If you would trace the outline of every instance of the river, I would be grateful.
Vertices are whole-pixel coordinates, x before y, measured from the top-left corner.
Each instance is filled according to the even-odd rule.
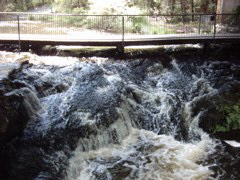
[[[1,52],[1,60],[11,64],[11,59],[15,59],[13,66],[16,70],[11,73],[7,78],[19,86],[5,92],[5,96],[28,94],[23,104],[30,118],[22,134],[7,144],[3,151],[5,168],[5,176],[9,179],[53,179],[76,180],[99,179],[140,179],[167,180],[174,179],[178,180],[235,179],[239,178],[239,170],[234,170],[239,162],[239,154],[232,154],[235,148],[213,137],[199,127],[202,116],[208,107],[208,103],[195,107],[205,98],[216,97],[226,84],[234,82],[239,83],[239,59],[228,61],[206,57],[202,58],[188,55],[176,56],[162,56],[151,58],[142,58],[123,60],[95,57],[83,58],[48,56],[39,56],[28,53],[18,53]],[[18,61],[25,62],[23,65],[15,66]]]

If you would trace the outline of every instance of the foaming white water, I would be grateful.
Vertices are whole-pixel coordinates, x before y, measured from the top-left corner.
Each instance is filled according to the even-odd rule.
[[[54,57],[40,57],[33,55],[25,54],[27,55],[20,54],[18,58],[22,61],[28,60],[29,62],[37,65],[41,64],[57,66],[61,67],[59,72],[52,71],[45,69],[32,68],[27,70],[29,74],[39,76],[40,82],[47,82],[64,83],[69,88],[66,92],[50,95],[41,99],[43,113],[42,116],[43,121],[39,122],[39,128],[35,128],[46,136],[49,128],[51,128],[55,120],[57,123],[56,127],[66,127],[69,121],[68,116],[64,116],[66,111],[70,111],[71,105],[69,102],[75,98],[74,93],[79,90],[75,70],[82,71],[81,75],[87,74],[93,64],[98,66],[104,71],[103,76],[107,81],[109,85],[97,87],[95,90],[98,95],[103,95],[114,90],[115,85],[123,84],[130,89],[131,94],[122,94],[122,103],[120,107],[116,107],[119,118],[110,122],[106,120],[107,126],[101,123],[106,121],[101,121],[97,115],[93,117],[91,113],[82,109],[77,109],[71,113],[72,117],[76,118],[80,125],[85,136],[78,139],[78,144],[73,157],[70,159],[68,173],[65,179],[116,179],[114,178],[124,179],[210,179],[211,172],[208,167],[201,164],[209,153],[213,151],[215,144],[198,126],[199,115],[192,117],[192,103],[201,97],[207,94],[214,93],[214,91],[206,80],[202,79],[198,79],[193,85],[192,90],[195,94],[192,101],[185,104],[185,118],[188,129],[199,136],[201,140],[188,143],[181,142],[174,139],[172,135],[177,135],[175,128],[176,128],[171,116],[178,105],[178,100],[176,93],[168,90],[165,85],[175,82],[175,76],[182,75],[181,70],[176,61],[172,62],[174,72],[163,67],[162,63],[157,63],[149,67],[146,71],[147,79],[140,86],[121,77],[119,72],[105,67],[104,62],[109,59],[95,57],[87,59],[68,58]],[[134,129],[137,127],[141,128],[146,124],[149,119],[152,132],[144,130]],[[131,113],[142,114],[141,119],[146,117],[146,121],[139,121],[131,117]],[[166,128],[166,135],[157,135],[161,129],[163,133]],[[58,108],[55,109],[50,106],[58,103]],[[63,121],[57,122],[60,116]],[[151,85],[152,82],[156,83],[156,86]],[[139,122],[139,126],[135,124]]]
[[[37,64],[53,65],[58,66],[67,66],[72,65],[77,62],[80,61],[76,58],[70,57],[66,57],[50,56],[52,57],[46,56],[39,56],[39,57],[35,59],[31,59],[30,63]]]
[[[182,73],[176,61],[176,59],[173,59],[171,62],[172,66],[177,70],[177,72],[181,74]]]
[[[85,116],[83,119],[82,123],[88,125],[88,127],[94,130],[97,130],[97,132],[85,138],[80,138],[78,144],[77,151],[89,151],[94,149],[98,149],[106,146],[110,144],[111,143],[119,143],[123,141],[129,134],[132,127],[132,123],[127,112],[129,107],[126,103],[122,103],[121,108],[117,108],[117,112],[119,116],[119,118],[113,123],[106,127],[99,125],[99,127],[97,127],[96,123],[92,123],[92,121],[96,121],[96,119],[91,121],[89,121],[89,116]]]
[[[26,61],[28,61],[33,64],[37,65],[41,64],[50,65],[61,66],[59,67],[65,66],[69,66],[79,62],[79,60],[78,58],[68,57],[50,56],[38,56],[27,52],[19,53],[14,53],[10,52],[0,51],[0,62],[12,62],[10,63],[16,62],[20,63]]]
[[[114,178],[127,179],[178,179],[182,180],[211,179],[212,172],[209,167],[202,164],[205,158],[214,151],[215,143],[211,138],[198,127],[198,123],[200,114],[192,118],[191,105],[192,101],[187,103],[184,110],[187,127],[195,134],[199,135],[200,140],[186,143],[175,140],[172,135],[174,135],[174,126],[169,118],[176,103],[175,94],[167,91],[162,84],[161,79],[156,78],[157,87],[152,87],[147,85],[143,88],[133,84],[127,84],[132,91],[134,97],[124,97],[125,107],[121,107],[123,116],[106,129],[102,129],[95,135],[80,140],[72,158],[70,160],[66,179],[70,180],[95,179],[116,179]],[[155,120],[153,132],[149,131],[136,129],[131,127],[137,127],[129,119],[129,114],[135,108],[137,112],[151,114],[153,122]],[[204,86],[203,90],[197,94],[193,101],[207,93],[214,93],[214,89],[211,88],[208,83],[199,80],[196,85]],[[170,136],[153,133],[162,128],[172,128]],[[122,81],[118,76],[106,75],[106,79],[110,82],[115,81]],[[155,73],[151,73],[151,68],[147,76],[151,78],[163,72],[161,69]],[[120,137],[119,141],[112,143],[113,138],[111,135],[114,130],[117,137]],[[173,65],[179,74],[181,73],[180,69],[174,61]],[[154,112],[144,106],[154,107]],[[164,71],[167,76],[170,72]],[[160,123],[164,120],[164,123]]]
[[[225,142],[234,147],[240,147],[240,143],[236,141],[225,141]]]
[[[140,130],[132,128],[128,137],[119,144],[111,144],[108,146],[94,151],[84,152],[77,148],[74,155],[71,159],[66,179],[75,180],[97,179],[95,174],[105,174],[106,179],[112,179],[116,174],[124,179],[178,179],[182,180],[189,179],[208,179],[212,173],[207,166],[203,166],[201,162],[207,155],[213,146],[213,143],[211,139],[207,138],[198,142],[189,143],[185,143],[177,141],[171,136],[162,135],[158,135],[152,132],[144,130]],[[118,170],[124,168],[130,171],[126,174]],[[113,164],[114,158],[117,159]]]
[[[184,108],[183,113],[185,117],[185,122],[188,127],[193,126],[195,127],[191,129],[194,129],[196,126],[196,130],[198,130],[198,122],[199,116],[202,114],[198,114],[196,117],[192,117],[192,104],[193,104],[202,98],[209,96],[211,96],[217,93],[217,90],[211,87],[209,81],[203,78],[200,78],[196,79],[192,86],[191,93],[192,95],[193,93],[193,99],[190,101],[185,103],[185,104]]]
[[[98,134],[96,135],[90,135],[89,137],[85,138],[80,138],[78,143],[79,145],[77,149],[79,151],[87,151],[98,148],[107,146],[110,143],[118,143],[122,141],[129,133],[129,128],[130,130],[131,124],[128,122],[122,122],[121,118],[120,120],[119,118],[117,121],[112,124],[106,129],[99,129]],[[92,124],[94,127],[91,128],[96,129],[97,129],[96,125]]]
[[[16,52],[15,54],[13,53],[2,51],[0,51],[0,80],[7,77],[10,72],[14,69],[16,69],[20,67],[21,59],[19,58],[14,57],[19,55]]]
[[[0,51],[0,61],[3,62],[23,62],[31,59],[35,59],[33,58],[36,57],[36,56],[30,53],[14,53],[10,52]]]

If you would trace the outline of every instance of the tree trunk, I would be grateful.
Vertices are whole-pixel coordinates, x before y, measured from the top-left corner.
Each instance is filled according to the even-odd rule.
[[[185,0],[182,0],[180,1],[181,5],[181,12],[183,16],[182,17],[182,21],[184,24],[186,19],[184,15],[186,14],[186,5]]]
[[[171,10],[172,12],[170,13],[175,14],[175,6],[176,0],[171,0]]]
[[[191,9],[192,17],[192,21],[194,21],[194,14],[193,16],[194,12],[194,0],[191,0]]]
[[[217,0],[212,0],[212,5],[213,3],[212,9],[212,13],[216,13],[217,9]]]
[[[209,2],[210,1],[206,0],[202,3],[204,4],[202,5],[204,13],[207,13],[209,4]]]

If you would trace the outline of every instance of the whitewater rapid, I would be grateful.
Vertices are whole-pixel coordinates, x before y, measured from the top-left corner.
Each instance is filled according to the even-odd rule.
[[[34,166],[36,173],[30,176],[37,178],[50,179],[59,175],[58,179],[71,180],[110,179],[119,179],[188,180],[196,180],[213,179],[214,173],[212,169],[216,164],[207,162],[208,157],[215,153],[219,141],[212,138],[199,127],[199,120],[204,110],[197,112],[193,108],[196,102],[203,97],[215,95],[219,91],[212,86],[208,78],[204,73],[205,63],[198,67],[193,64],[187,65],[174,58],[167,64],[162,61],[154,61],[143,59],[124,61],[98,57],[86,58],[58,57],[39,56],[28,53],[13,54],[6,52],[1,52],[1,59],[5,60],[7,64],[11,63],[9,59],[14,59],[14,63],[28,61],[27,65],[22,67],[16,76],[19,82],[24,83],[39,100],[41,107],[35,120],[28,123],[23,135],[19,141],[29,145],[29,147],[20,144],[20,150],[28,153],[24,154],[23,158],[15,162],[27,161],[34,151],[27,149],[32,146],[39,150],[37,163],[42,164]],[[29,166],[22,166],[19,170],[16,163],[15,169],[17,174]],[[45,164],[51,168],[45,170]],[[30,165],[35,162],[29,161]]]

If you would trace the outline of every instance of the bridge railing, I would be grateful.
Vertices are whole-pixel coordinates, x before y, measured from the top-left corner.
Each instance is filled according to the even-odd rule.
[[[46,39],[73,40],[119,40],[123,41],[128,39],[145,38],[166,38],[177,37],[182,38],[186,37],[207,36],[215,37],[218,36],[228,36],[240,34],[240,16],[232,14],[200,14],[178,15],[160,15],[156,16],[140,15],[80,15],[58,14],[43,14],[21,13],[0,13],[0,38],[37,39]]]

